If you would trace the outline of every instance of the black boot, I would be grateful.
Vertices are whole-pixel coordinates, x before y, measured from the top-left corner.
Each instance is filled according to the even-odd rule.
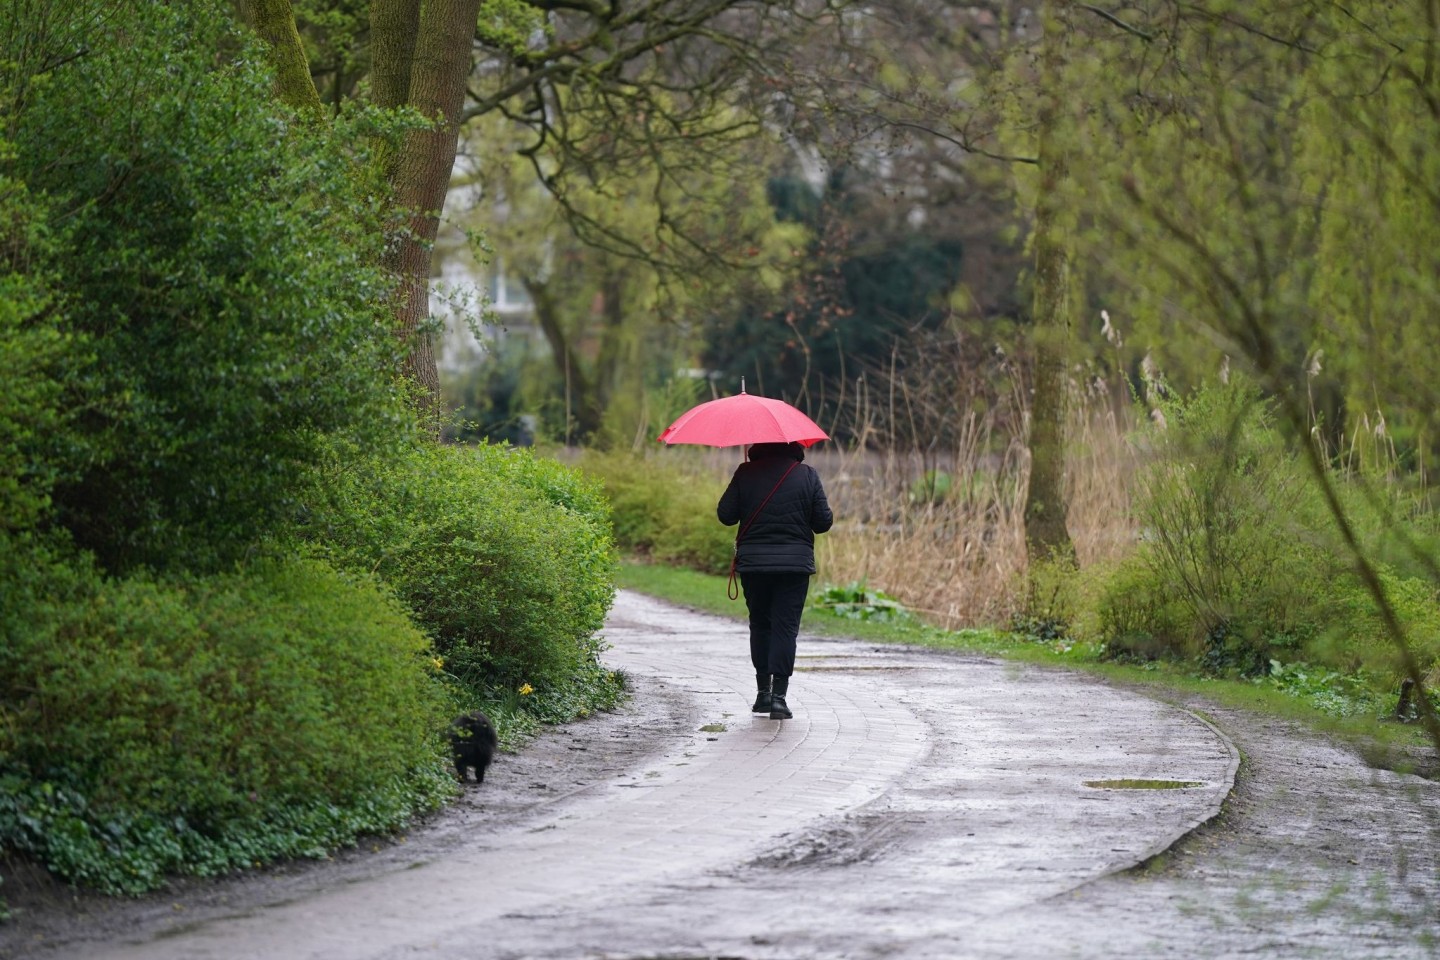
[[[770,713],[772,700],[771,685],[771,676],[767,674],[756,674],[757,691],[757,697],[751,711],[757,713]]]
[[[785,697],[788,690],[789,676],[774,675],[772,682],[769,713],[770,719],[779,720],[792,718],[793,714],[787,705]]]

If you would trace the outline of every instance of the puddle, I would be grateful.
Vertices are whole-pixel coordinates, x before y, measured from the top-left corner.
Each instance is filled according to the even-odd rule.
[[[1188,781],[1161,779],[1114,779],[1110,780],[1101,780],[1085,781],[1084,786],[1100,789],[1142,790],[1162,790],[1192,788],[1205,785],[1203,781]]]
[[[845,671],[850,672],[875,671],[897,671],[914,669],[906,665],[806,665],[802,666],[797,664],[794,669],[797,672]]]
[[[701,732],[714,733],[725,732],[727,728],[724,723],[712,723],[704,725],[700,729]]]

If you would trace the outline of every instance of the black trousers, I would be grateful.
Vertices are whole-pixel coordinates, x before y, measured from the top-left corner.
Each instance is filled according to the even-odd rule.
[[[787,677],[793,673],[796,654],[796,641],[810,581],[809,573],[741,573],[739,576],[749,615],[751,657],[756,673]]]

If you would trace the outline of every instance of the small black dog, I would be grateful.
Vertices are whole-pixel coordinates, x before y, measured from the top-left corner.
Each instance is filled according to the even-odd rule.
[[[492,761],[498,740],[494,727],[483,712],[475,711],[456,718],[451,725],[450,737],[455,768],[460,782],[466,782],[468,768],[473,767],[476,772],[476,783],[483,783],[485,771]]]

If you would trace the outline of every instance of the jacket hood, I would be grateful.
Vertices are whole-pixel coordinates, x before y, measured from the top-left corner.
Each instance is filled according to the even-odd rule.
[[[783,457],[803,462],[805,448],[799,442],[775,442],[773,443],[760,443],[749,446],[748,459],[752,461]]]

